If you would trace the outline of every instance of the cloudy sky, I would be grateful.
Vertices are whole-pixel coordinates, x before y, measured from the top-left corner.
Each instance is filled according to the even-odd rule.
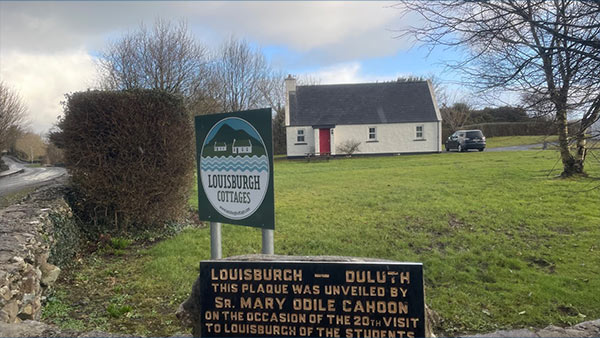
[[[230,35],[243,38],[260,47],[275,66],[285,72],[298,76],[306,75],[320,79],[322,83],[342,83],[384,81],[407,75],[428,76],[433,74],[442,79],[452,78],[440,63],[441,59],[448,57],[447,51],[437,51],[428,56],[425,48],[411,48],[411,41],[395,38],[397,31],[415,19],[401,16],[400,10],[390,7],[394,2],[322,2],[318,1],[210,2],[195,1],[175,2],[138,1],[130,2],[80,2],[76,1],[54,2],[12,2],[0,1],[0,79],[20,93],[28,107],[31,128],[36,132],[47,132],[61,113],[64,94],[92,87],[96,76],[95,61],[107,43],[128,31],[135,30],[141,23],[152,24],[156,18],[175,20],[185,19],[195,37],[209,47],[215,47]]]

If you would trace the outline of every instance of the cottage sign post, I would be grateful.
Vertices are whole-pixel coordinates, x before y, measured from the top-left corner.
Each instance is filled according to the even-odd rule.
[[[271,108],[264,109],[200,116],[195,118],[197,156],[199,219],[209,221],[211,225],[211,259],[221,258],[221,237],[220,230],[221,222],[262,228],[262,237],[263,253],[274,254],[273,244],[274,214],[272,138],[271,123]]]

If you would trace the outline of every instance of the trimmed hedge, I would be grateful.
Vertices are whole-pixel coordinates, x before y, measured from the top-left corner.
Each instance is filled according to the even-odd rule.
[[[480,129],[486,137],[512,136],[523,135],[548,135],[557,133],[552,121],[535,121],[533,122],[507,122],[485,123],[466,125],[460,128],[463,129]]]
[[[80,92],[68,95],[64,110],[64,116],[58,124],[58,132],[51,135],[52,142],[64,150],[65,164],[71,175],[74,189],[77,195],[72,207],[82,220],[104,229],[110,228],[123,230],[132,224],[138,228],[159,225],[178,218],[185,212],[193,177],[193,130],[181,97],[158,90],[132,90],[128,91],[94,91]]]

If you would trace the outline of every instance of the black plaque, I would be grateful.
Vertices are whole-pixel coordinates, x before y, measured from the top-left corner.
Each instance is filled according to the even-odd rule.
[[[423,278],[423,268],[421,263],[410,263],[290,262],[202,261],[200,267],[201,293],[200,317],[201,337],[425,337]]]

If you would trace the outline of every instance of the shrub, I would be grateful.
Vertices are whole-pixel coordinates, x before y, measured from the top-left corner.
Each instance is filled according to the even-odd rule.
[[[132,243],[132,240],[124,238],[117,237],[115,238],[111,238],[109,243],[110,247],[114,248],[115,249],[125,249],[129,247]]]
[[[134,225],[139,228],[162,224],[167,221],[179,218],[185,210],[193,176],[193,131],[181,97],[158,90],[132,90],[128,91],[94,91],[80,92],[68,95],[64,110],[64,116],[59,122],[57,131],[51,134],[51,140],[64,151],[64,162],[71,175],[75,196],[72,206],[82,220],[106,230],[109,225],[115,229],[125,230],[127,226]]]
[[[475,124],[462,126],[460,129],[477,129],[482,130],[483,134],[487,137],[509,136],[526,135],[545,135],[554,134],[556,129],[554,127],[552,121],[533,121],[531,122],[511,122],[485,123]]]
[[[68,266],[74,261],[73,258],[83,249],[85,242],[85,236],[80,230],[80,225],[78,224],[76,219],[64,213],[57,213],[49,214],[52,228],[47,230],[47,232],[52,234],[53,240],[50,251],[48,262],[63,268]]]
[[[347,140],[338,145],[337,149],[339,153],[345,154],[348,156],[350,156],[355,152],[357,151],[361,143],[360,141],[354,140]]]

